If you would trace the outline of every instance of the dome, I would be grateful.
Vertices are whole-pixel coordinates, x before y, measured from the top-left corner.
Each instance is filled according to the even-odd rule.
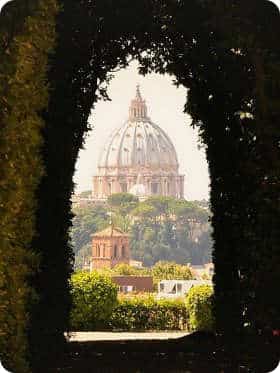
[[[152,169],[153,168],[178,171],[178,163],[176,151],[170,139],[166,133],[147,116],[147,107],[145,101],[141,96],[139,86],[137,86],[136,97],[131,102],[129,110],[129,119],[119,128],[112,133],[101,152],[98,163],[98,167],[102,169],[111,169],[113,168],[118,170],[125,169],[135,170],[135,173],[138,173],[140,169]]]

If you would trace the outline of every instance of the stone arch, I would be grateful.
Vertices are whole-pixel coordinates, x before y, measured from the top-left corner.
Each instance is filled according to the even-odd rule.
[[[249,11],[248,3],[245,8],[239,0],[231,18],[221,17],[224,10],[222,3],[213,10],[209,3],[199,1],[174,3],[168,0],[162,6],[151,0],[137,5],[124,2],[118,3],[118,9],[98,1],[93,9],[92,4],[82,5],[71,2],[64,3],[64,10],[59,17],[57,46],[49,74],[49,80],[52,91],[48,112],[44,116],[52,133],[52,141],[60,143],[61,139],[57,131],[62,131],[69,150],[69,158],[63,148],[60,157],[66,170],[70,190],[75,161],[87,127],[87,120],[92,106],[97,99],[97,93],[106,95],[101,83],[106,83],[109,73],[116,68],[125,67],[130,56],[139,61],[142,73],[155,72],[172,74],[177,83],[188,88],[188,99],[185,110],[193,117],[193,125],[199,127],[202,140],[206,148],[211,180],[211,201],[213,216],[214,241],[215,285],[218,324],[222,332],[235,333],[243,325],[242,316],[247,296],[240,291],[242,277],[245,288],[251,282],[247,263],[238,246],[252,247],[253,243],[246,235],[245,228],[258,240],[253,231],[249,215],[244,215],[244,210],[254,210],[258,205],[257,193],[263,194],[263,189],[259,186],[260,173],[265,177],[265,168],[271,166],[266,158],[257,173],[249,166],[258,160],[265,148],[261,141],[255,142],[255,137],[264,136],[272,151],[276,154],[275,141],[277,136],[273,116],[263,109],[260,100],[264,100],[268,106],[270,97],[261,80],[262,69],[271,69],[271,65],[264,63],[271,47],[277,56],[275,37],[258,16]],[[65,45],[76,47],[75,58],[69,60],[65,69]],[[52,144],[46,144],[46,163],[51,165]],[[264,2],[264,7],[275,24],[275,15],[268,2]],[[53,180],[50,173],[48,178],[43,179],[42,190]],[[69,23],[66,15],[77,11],[78,16]],[[233,29],[240,33],[244,39],[237,41],[233,36]],[[123,21],[125,12],[130,14],[129,21]],[[267,187],[273,189],[273,183],[264,181]],[[71,32],[71,27],[76,28],[75,38]],[[225,324],[222,317],[226,312],[228,316]],[[56,161],[56,170],[63,166]],[[91,23],[93,27],[87,28],[82,26]],[[252,19],[248,30],[246,21]],[[262,34],[255,28],[257,22]],[[256,55],[256,45],[261,52]],[[45,198],[41,194],[42,206]],[[248,31],[253,39],[247,38]],[[65,82],[59,86],[56,81]],[[240,246],[241,235],[244,242]],[[99,34],[95,33],[99,26]],[[228,25],[224,26],[225,18]]]

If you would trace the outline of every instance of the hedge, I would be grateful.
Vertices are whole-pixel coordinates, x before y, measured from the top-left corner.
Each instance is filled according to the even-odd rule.
[[[78,330],[83,331],[101,329],[106,328],[108,321],[117,302],[117,287],[111,280],[109,276],[95,272],[89,273],[85,272],[81,272],[73,275],[71,280],[71,284],[73,300],[73,305],[70,319],[72,330]]]
[[[41,256],[31,242],[36,235],[36,212],[38,205],[35,195],[44,170],[41,154],[42,141],[42,134],[45,124],[41,117],[41,112],[48,107],[48,85],[47,81],[48,57],[53,49],[55,41],[55,18],[57,11],[57,5],[56,0],[33,0],[31,1],[11,1],[3,7],[0,16],[0,153],[1,164],[0,171],[0,332],[0,360],[8,371],[24,373],[31,371],[31,362],[33,355],[30,346],[29,335],[34,326],[30,318],[31,311],[41,295],[35,288],[33,278],[38,273],[41,266]]]
[[[144,330],[182,330],[187,328],[188,318],[186,308],[184,302],[180,300],[156,300],[153,296],[141,297],[137,297],[119,299],[118,306],[114,309],[109,322],[109,327],[113,329],[125,331],[135,330],[139,331]]]
[[[189,324],[190,330],[195,331],[209,331],[213,330],[214,326],[213,305],[213,288],[208,285],[201,285],[191,288],[186,297],[186,308],[189,315]]]

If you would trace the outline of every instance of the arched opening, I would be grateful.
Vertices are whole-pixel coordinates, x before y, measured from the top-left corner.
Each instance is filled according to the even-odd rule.
[[[100,254],[100,245],[97,245],[96,248],[96,256],[98,257],[102,256]]]
[[[209,214],[209,181],[208,168],[204,149],[200,145],[198,131],[191,127],[191,118],[182,112],[187,98],[187,91],[183,86],[177,87],[173,84],[173,77],[151,73],[144,77],[138,74],[139,63],[133,61],[124,69],[118,69],[108,86],[107,90],[110,101],[98,101],[89,119],[92,128],[79,155],[74,179],[77,194],[74,200],[74,212],[76,216],[73,229],[81,236],[87,236],[88,241],[76,238],[77,245],[72,245],[79,264],[80,253],[84,253],[83,248],[91,243],[90,233],[95,233],[98,228],[109,223],[103,220],[103,209],[113,209],[113,219],[119,228],[125,227],[129,232],[133,232],[131,236],[132,253],[130,259],[142,262],[144,266],[152,267],[157,261],[165,260],[174,261],[179,264],[201,265],[200,272],[206,271],[204,265],[212,261],[211,225],[207,222]],[[92,184],[92,175],[96,175],[93,179],[115,175],[122,175],[114,178],[115,188],[113,193],[131,193],[140,198],[140,209],[147,207],[144,201],[149,197],[170,197],[173,204],[178,198],[185,202],[185,214],[182,205],[168,213],[168,224],[161,221],[157,239],[148,239],[148,229],[154,229],[153,225],[138,214],[134,215],[128,211],[121,218],[113,206],[106,206],[105,191],[95,192],[95,183]],[[139,92],[146,105],[143,116],[147,115],[157,127],[153,129],[148,121],[142,128],[141,119],[127,123],[128,118],[135,115],[131,113],[131,101],[135,99],[137,83]],[[133,161],[133,154],[138,154],[139,140],[145,152],[141,153],[141,170]],[[198,221],[194,236],[188,231],[193,230],[190,220],[195,213]],[[178,158],[178,164],[170,175],[170,157]],[[157,190],[151,189],[151,178],[158,177]],[[157,128],[162,131],[163,147],[158,144]],[[93,217],[100,216],[99,225],[93,219],[90,232],[90,209]],[[121,159],[123,151],[128,149],[129,158]],[[84,201],[84,193],[88,193],[88,200]],[[158,247],[157,253],[153,253],[152,247]],[[165,138],[169,137],[172,149]],[[80,200],[86,205],[82,209]],[[88,214],[82,213],[87,208]],[[107,163],[99,164],[100,160]],[[205,273],[205,278],[211,278]],[[182,176],[176,177],[177,172]],[[128,187],[124,190],[123,184]],[[154,208],[151,204],[148,208]],[[89,259],[91,254],[88,250]]]
[[[116,245],[114,245],[114,253],[113,257],[116,258],[118,257],[118,246]]]
[[[124,258],[126,257],[126,252],[125,247],[126,246],[122,245],[121,250],[121,257]]]

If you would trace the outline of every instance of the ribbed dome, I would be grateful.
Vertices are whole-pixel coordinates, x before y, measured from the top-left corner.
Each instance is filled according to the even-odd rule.
[[[128,168],[132,169],[135,168],[135,172],[142,168],[160,168],[178,170],[178,163],[176,151],[170,139],[164,131],[157,125],[153,123],[147,115],[146,101],[142,99],[138,85],[135,99],[131,103],[129,111],[129,119],[125,122],[123,126],[113,132],[106,143],[100,155],[98,167],[103,168]]]

